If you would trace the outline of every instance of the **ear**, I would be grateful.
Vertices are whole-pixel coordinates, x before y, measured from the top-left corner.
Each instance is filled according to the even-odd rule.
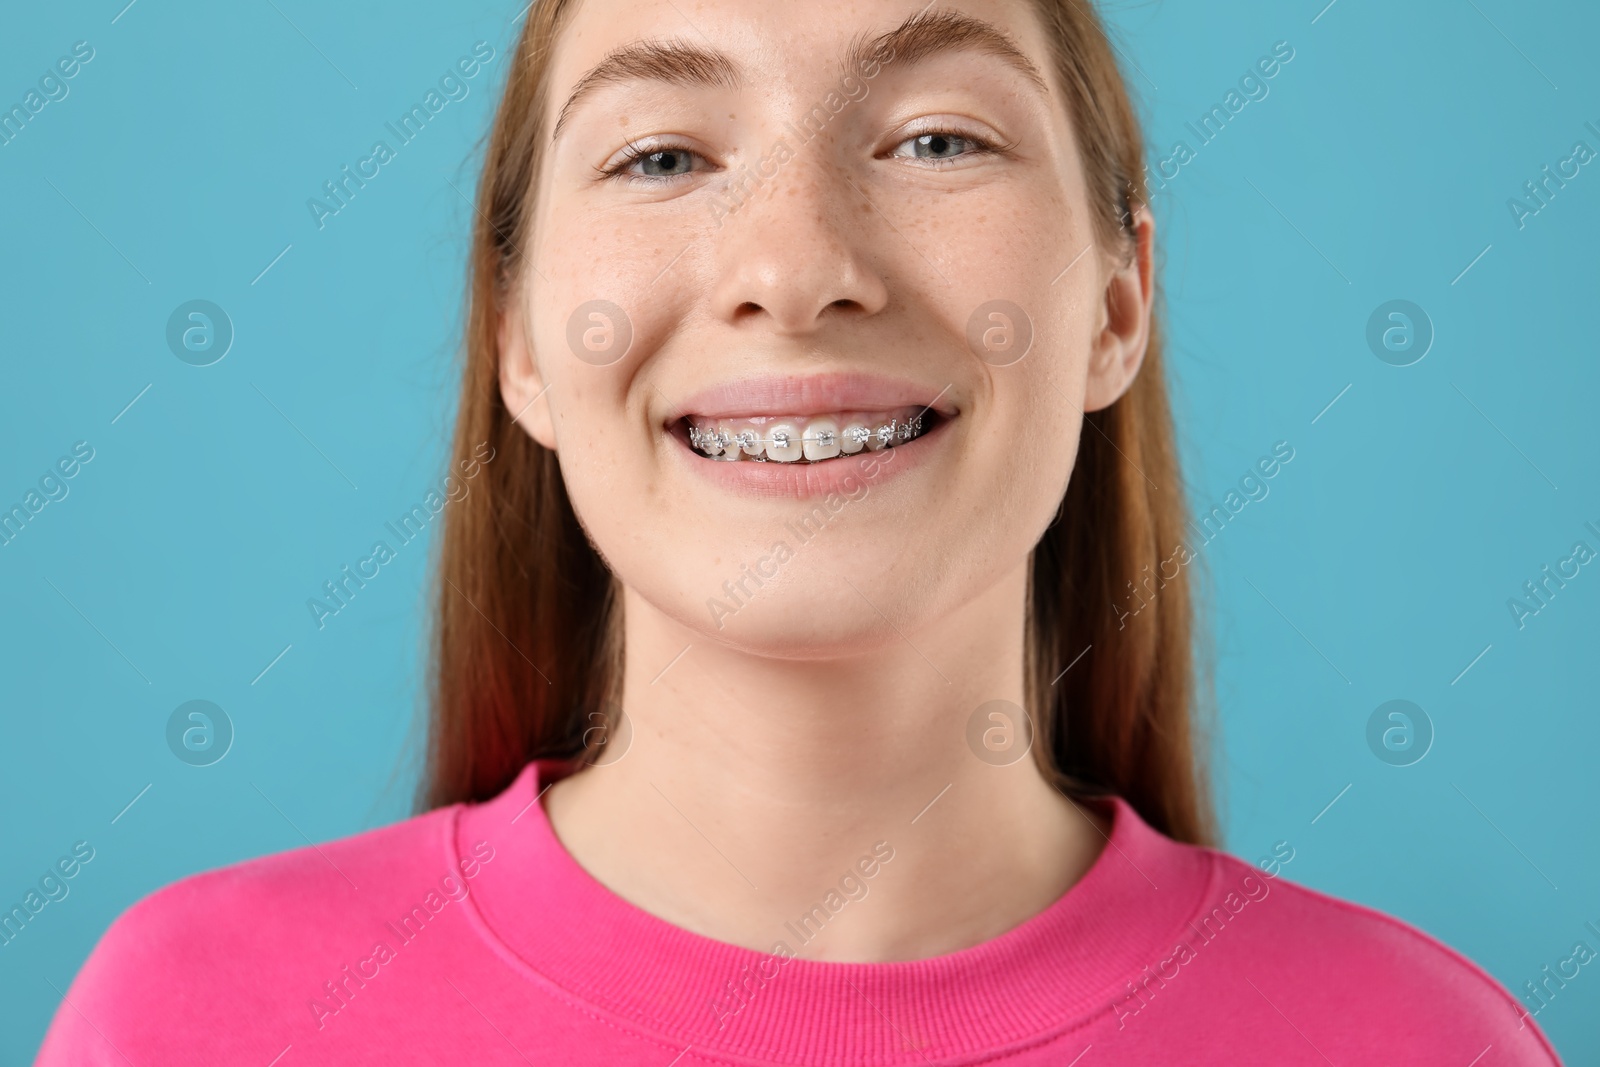
[[[503,401],[513,418],[536,442],[553,451],[556,445],[550,408],[545,394],[547,387],[533,352],[525,317],[523,297],[519,287],[513,284],[511,288],[512,295],[500,312],[497,331],[499,383]]]
[[[1100,331],[1093,342],[1083,409],[1087,412],[1099,410],[1111,405],[1127,391],[1140,369],[1148,346],[1154,294],[1153,266],[1155,221],[1147,205],[1139,204],[1133,209],[1131,226],[1133,241],[1126,260],[1115,266],[1106,283]]]

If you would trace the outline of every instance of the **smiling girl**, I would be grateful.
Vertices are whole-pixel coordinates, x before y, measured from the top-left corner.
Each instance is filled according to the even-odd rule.
[[[42,1063],[147,1063],[975,1064],[1324,1063],[1553,1064],[1555,1055],[1512,999],[1476,966],[1406,925],[1278,880],[1295,849],[1281,841],[1259,869],[1211,849],[1215,831],[1193,716],[1191,601],[1184,569],[1125,627],[1114,610],[1129,583],[1173,554],[1186,523],[1154,316],[1154,240],[1138,126],[1110,44],[1085,0],[808,0],[539,0],[528,14],[488,148],[473,236],[471,305],[454,458],[492,446],[479,489],[448,511],[440,567],[424,814],[393,827],[183,880],[135,905],[108,932],[59,1010]],[[459,904],[429,888],[461,871]]]

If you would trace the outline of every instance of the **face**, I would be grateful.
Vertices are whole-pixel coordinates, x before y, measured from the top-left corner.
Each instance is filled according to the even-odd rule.
[[[823,0],[779,5],[757,0],[580,0],[560,36],[549,73],[546,136],[525,269],[501,320],[501,387],[507,406],[530,435],[557,453],[570,498],[589,535],[627,590],[630,613],[645,605],[714,641],[790,659],[863,652],[931,620],[950,619],[1000,587],[1020,592],[1028,554],[1054,517],[1072,472],[1084,412],[1113,403],[1137,372],[1148,330],[1150,218],[1138,211],[1135,238],[1111,248],[1097,239],[1072,123],[1049,63],[1049,47],[1029,3],[973,0],[933,7],[914,0]]]

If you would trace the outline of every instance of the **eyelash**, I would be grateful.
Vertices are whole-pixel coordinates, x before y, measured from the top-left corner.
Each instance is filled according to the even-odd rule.
[[[907,136],[894,144],[897,149],[905,144],[925,138],[946,138],[952,141],[965,141],[971,149],[962,155],[994,155],[1006,148],[969,131],[959,130],[953,126],[932,126],[926,130],[920,130]],[[954,163],[957,157],[944,160],[922,160],[925,165],[937,166],[943,163]]]
[[[678,178],[683,178],[682,174],[628,174],[627,168],[662,152],[682,152],[702,160],[706,157],[685,144],[673,144],[669,141],[656,144],[646,144],[636,141],[622,149],[622,158],[612,165],[600,167],[600,180],[607,181],[614,179],[632,182],[647,182],[652,185]]]
[[[601,180],[619,180],[630,183],[660,184],[686,175],[643,175],[627,174],[628,169],[648,157],[663,153],[684,153],[704,159],[699,153],[682,144],[666,143],[646,146],[630,145],[625,157],[611,167],[601,169]],[[954,128],[940,127],[925,130],[912,134],[896,144],[895,148],[924,137],[944,137],[965,142],[970,148],[963,156],[978,156],[994,154],[1003,151],[1002,147],[981,137]],[[923,164],[937,168],[942,164],[954,162],[956,158],[923,160]]]

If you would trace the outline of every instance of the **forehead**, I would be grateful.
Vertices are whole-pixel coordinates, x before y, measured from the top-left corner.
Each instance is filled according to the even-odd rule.
[[[715,85],[734,91],[786,81],[837,80],[858,72],[875,57],[889,57],[904,70],[937,56],[964,54],[980,56],[1004,65],[1047,94],[1046,68],[1048,51],[1031,4],[1023,0],[964,0],[937,4],[937,0],[807,0],[803,3],[775,3],[765,0],[575,0],[554,48],[549,105],[558,123],[573,112],[585,98],[610,86],[635,80],[662,84]]]

